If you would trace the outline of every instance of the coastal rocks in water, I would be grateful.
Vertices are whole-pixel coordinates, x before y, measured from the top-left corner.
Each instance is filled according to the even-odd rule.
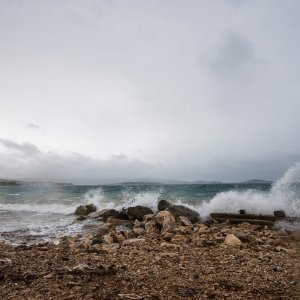
[[[84,216],[96,211],[97,209],[95,205],[93,204],[87,204],[85,205],[81,205],[77,207],[75,211],[75,215],[82,216]]]
[[[233,247],[239,247],[242,243],[240,239],[233,234],[228,234],[225,238],[225,242],[224,240],[225,245]]]
[[[139,206],[129,207],[123,211],[128,215],[129,219],[134,219],[132,220],[138,219],[136,220],[141,220],[143,219],[145,215],[152,214],[153,214],[153,211],[149,208],[144,206],[138,205]]]
[[[94,212],[91,214],[89,214],[89,217],[94,218],[100,218],[104,221],[107,221],[109,217],[113,217],[119,219],[125,220],[127,219],[128,221],[128,217],[124,212],[120,212],[114,209],[102,209],[104,210]]]
[[[200,217],[198,212],[195,211],[183,205],[174,205],[169,202],[170,201],[164,200],[160,200],[158,204],[158,210],[161,211],[167,210],[167,211],[171,212],[176,219],[177,219],[181,216],[188,218],[192,223],[196,223],[198,222]]]

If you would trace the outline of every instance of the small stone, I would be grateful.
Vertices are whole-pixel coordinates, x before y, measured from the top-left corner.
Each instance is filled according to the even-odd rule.
[[[154,214],[148,214],[146,215],[145,215],[143,220],[146,222],[150,221],[154,219]]]
[[[109,254],[117,252],[118,248],[120,248],[120,245],[118,243],[114,243],[112,244],[103,244],[102,248],[103,250],[104,251]]]
[[[113,242],[113,238],[109,235],[104,235],[103,238],[103,242],[105,242],[107,244],[112,244]]]
[[[184,236],[179,234],[175,234],[171,239],[171,242],[177,244],[182,244],[186,243],[188,239],[186,239],[188,238]]]
[[[137,236],[142,235],[146,234],[145,233],[145,230],[143,228],[139,227],[138,228],[134,228],[133,231]]]
[[[7,258],[2,258],[4,259],[0,259],[0,269],[12,266],[12,262],[11,260]]]
[[[141,238],[131,238],[133,239],[128,239],[123,241],[122,244],[122,246],[132,245],[143,244],[145,241],[145,239]]]
[[[133,300],[137,300],[144,299],[143,297],[135,294],[118,294],[119,299],[124,299]]]
[[[102,224],[99,228],[98,232],[103,235],[106,234],[112,229],[113,225],[109,223],[106,223]]]
[[[121,234],[116,233],[118,232],[112,231],[110,235],[113,239],[114,242],[119,243],[120,243],[125,239],[123,235]]]
[[[239,247],[242,243],[240,239],[233,234],[228,234],[225,238],[225,242],[224,240],[225,245],[233,247]]]
[[[183,250],[181,249],[183,248],[179,245],[165,242],[164,242],[160,244],[160,247],[163,248],[171,249],[179,251]]]

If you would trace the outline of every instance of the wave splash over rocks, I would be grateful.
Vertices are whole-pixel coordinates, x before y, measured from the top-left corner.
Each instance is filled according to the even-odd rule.
[[[247,213],[260,214],[273,214],[273,211],[280,210],[284,210],[287,215],[292,216],[300,216],[300,163],[298,163],[292,167],[278,180],[272,185],[269,191],[260,191],[251,189],[242,191],[232,190],[219,193],[210,200],[201,204],[197,207],[197,211],[204,217],[213,212],[236,213],[241,209],[245,209]]]
[[[276,210],[284,210],[288,216],[300,216],[300,162],[292,167],[275,183],[243,184],[245,183],[231,184],[169,184],[133,183],[92,186],[58,186],[54,187],[26,186],[0,187],[0,238],[6,239],[8,235],[18,235],[22,232],[28,234],[39,236],[46,239],[50,237],[76,234],[84,231],[87,226],[92,226],[89,220],[81,223],[76,221],[75,210],[79,205],[91,203],[95,205],[98,210],[105,209],[114,209],[120,211],[124,208],[141,205],[150,208],[153,212],[157,212],[157,204],[160,200],[165,199],[175,204],[180,204],[197,211],[203,219],[207,218],[211,212],[237,213],[241,209],[245,209],[247,213],[264,214],[272,214]]]

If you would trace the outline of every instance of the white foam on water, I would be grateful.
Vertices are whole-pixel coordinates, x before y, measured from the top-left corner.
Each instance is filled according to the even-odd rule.
[[[73,205],[53,204],[33,204],[35,203],[27,204],[18,204],[14,203],[16,204],[0,204],[0,210],[5,211],[27,212],[46,213],[66,214],[70,214],[74,213],[75,209],[76,209],[77,205]]]
[[[213,212],[236,213],[241,209],[245,209],[247,213],[264,214],[273,214],[273,211],[278,210],[284,210],[288,216],[300,216],[300,189],[299,185],[300,181],[300,163],[297,163],[292,167],[278,180],[274,183],[270,191],[271,192],[264,192],[253,190],[249,190],[241,192],[239,191],[234,191],[222,192],[218,194],[209,201],[203,203],[199,206],[196,209],[202,217],[206,217]]]

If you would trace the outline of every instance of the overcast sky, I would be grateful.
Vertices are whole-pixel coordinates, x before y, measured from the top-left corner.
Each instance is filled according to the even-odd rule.
[[[233,181],[253,178],[276,179],[300,159],[300,0],[202,0],[148,0],[88,0],[0,0],[0,177],[75,180],[87,178],[119,178],[152,177],[189,180],[214,180]]]

